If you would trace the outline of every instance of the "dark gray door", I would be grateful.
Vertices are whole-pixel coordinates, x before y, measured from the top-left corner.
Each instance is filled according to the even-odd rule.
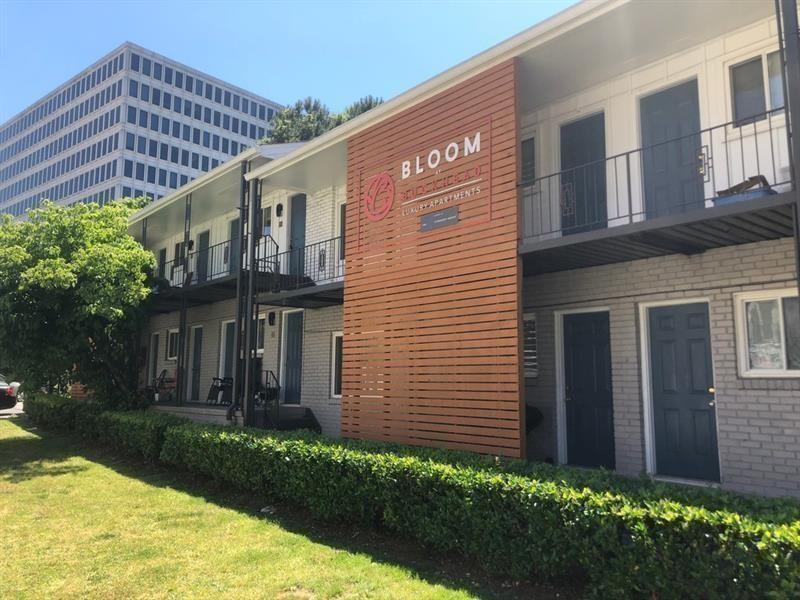
[[[304,312],[293,312],[287,314],[285,318],[285,342],[284,379],[283,383],[284,393],[284,402],[295,404],[300,402],[301,396],[302,368],[303,342],[303,326]]]
[[[230,221],[229,228],[229,238],[230,242],[228,247],[229,253],[228,257],[229,273],[234,274],[238,269],[240,261],[241,251],[241,242],[239,236],[239,219],[237,218]]]
[[[305,254],[306,208],[306,194],[299,194],[292,197],[290,203],[290,248],[291,252],[290,257],[289,273],[301,277],[305,274]]]
[[[701,147],[697,81],[693,80],[645,97],[641,101],[642,155],[646,217],[650,218],[681,213],[691,208],[703,208],[703,178],[699,171]]]
[[[233,377],[234,367],[234,359],[235,353],[234,349],[235,325],[234,321],[224,324],[224,335],[222,377]]]
[[[707,305],[703,303],[653,308],[649,312],[653,413],[655,437],[656,468],[657,474],[713,481],[719,481],[719,471],[715,415],[715,401]]]
[[[607,312],[564,315],[565,389],[568,463],[581,466],[615,468],[615,462],[609,319]]]
[[[607,227],[605,143],[604,112],[561,126],[561,195],[560,199],[561,211],[561,222],[563,234],[569,234]]]
[[[199,401],[200,395],[200,379],[202,356],[203,327],[196,327],[192,329],[192,352],[191,375],[191,385],[190,400],[194,402]]]
[[[208,276],[209,259],[210,231],[204,231],[198,235],[197,244],[196,275],[196,281],[199,283],[205,282]]]
[[[153,334],[151,338],[150,355],[150,366],[147,385],[152,385],[154,381],[159,375],[157,371],[158,363],[159,341],[159,334]]]

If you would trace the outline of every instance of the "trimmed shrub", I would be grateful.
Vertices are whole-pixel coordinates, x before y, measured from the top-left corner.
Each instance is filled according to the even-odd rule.
[[[170,427],[186,423],[186,420],[172,415],[148,411],[103,411],[97,405],[56,396],[38,394],[25,400],[24,409],[33,422],[45,428],[73,431],[88,439],[110,446],[124,453],[152,462],[157,461],[163,445],[166,430]]]
[[[241,489],[306,507],[320,518],[379,525],[443,552],[456,552],[478,561],[490,571],[515,577],[556,580],[581,574],[594,597],[705,598],[787,598],[800,596],[800,504],[794,501],[749,498],[712,490],[690,490],[618,477],[607,472],[592,472],[504,461],[462,453],[349,440],[331,440],[315,434],[227,428],[194,424],[157,414],[137,412],[121,413],[91,411],[79,416],[61,400],[37,399],[28,412],[42,426],[71,424],[84,434],[150,460],[159,455],[160,461]]]
[[[673,501],[576,487],[563,481],[539,479],[507,472],[478,461],[475,465],[440,462],[448,453],[435,451],[438,461],[425,459],[425,452],[410,450],[407,455],[375,450],[375,444],[357,442],[337,443],[318,436],[300,436],[221,428],[194,424],[168,429],[161,457],[162,461],[246,490],[266,494],[307,507],[320,518],[370,522],[410,536],[437,550],[459,552],[481,562],[492,571],[518,577],[558,579],[582,570],[594,595],[602,597],[657,596],[661,598],[706,597],[785,597],[800,594],[800,523],[773,524],[729,509],[689,506]],[[739,505],[749,500],[717,491],[716,506]],[[790,506],[792,501],[778,501],[777,506]],[[599,474],[602,483],[609,475]],[[770,504],[767,499],[754,505]]]
[[[34,423],[45,428],[63,431],[75,431],[76,422],[98,411],[98,407],[90,402],[77,401],[61,396],[38,393],[27,393],[23,406],[25,412]]]
[[[145,411],[116,412],[104,411],[87,416],[84,420],[76,421],[76,431],[83,436],[110,446],[126,454],[141,458],[148,462],[154,462],[158,460],[164,441],[165,433],[168,428],[185,423],[185,419],[167,414]]]

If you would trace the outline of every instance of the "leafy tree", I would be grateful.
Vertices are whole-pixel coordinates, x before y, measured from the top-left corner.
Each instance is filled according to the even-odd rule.
[[[383,98],[368,95],[356,101],[347,107],[346,107],[344,111],[338,115],[340,124],[345,122],[383,103]]]
[[[29,212],[27,220],[14,221],[7,214],[0,224],[0,347],[5,348],[4,361],[29,389],[62,389],[72,381],[79,381],[93,391],[98,398],[113,406],[129,406],[135,403],[138,365],[138,335],[145,316],[145,303],[150,291],[149,278],[154,262],[153,256],[128,234],[128,218],[142,202],[126,200],[100,207],[95,204],[78,204],[65,208],[46,201],[41,208]]]
[[[263,141],[267,143],[278,143],[302,141],[306,141],[318,136],[335,126],[335,121],[328,108],[320,100],[307,97],[284,109],[276,115],[272,122],[272,128]]]
[[[260,143],[279,143],[307,141],[312,139],[382,103],[382,99],[368,95],[351,104],[341,114],[332,113],[319,99],[306,98],[297,102],[278,113],[273,120],[271,129]]]

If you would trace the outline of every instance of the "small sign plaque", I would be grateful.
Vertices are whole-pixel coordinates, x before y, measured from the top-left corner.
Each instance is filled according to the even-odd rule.
[[[424,232],[456,224],[459,220],[459,210],[458,206],[454,206],[448,208],[420,216],[420,231]]]

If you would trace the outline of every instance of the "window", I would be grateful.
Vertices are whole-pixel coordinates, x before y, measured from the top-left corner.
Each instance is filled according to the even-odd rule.
[[[536,319],[534,314],[529,313],[523,315],[523,365],[525,377],[529,377],[533,378],[538,377],[538,365],[537,342]]]
[[[739,359],[740,375],[744,377],[800,377],[800,305],[796,289],[786,289],[737,294],[735,300],[737,327],[737,343]]]
[[[731,90],[734,120],[739,124],[766,118],[767,106],[771,110],[780,108],[784,105],[783,92],[782,71],[778,51],[756,57],[735,65],[730,68]],[[766,61],[766,69],[763,67]]]
[[[133,97],[138,97],[138,82],[134,80],[130,80],[129,85],[129,95]]]
[[[535,179],[535,137],[530,137],[522,141],[521,146],[521,182],[523,185],[532,183]]]
[[[168,338],[167,351],[166,360],[177,360],[178,356],[178,351],[179,329],[169,329],[168,332]]]
[[[342,394],[342,380],[343,346],[343,337],[342,332],[333,332],[332,337],[331,366],[331,396],[337,398],[341,398]]]

